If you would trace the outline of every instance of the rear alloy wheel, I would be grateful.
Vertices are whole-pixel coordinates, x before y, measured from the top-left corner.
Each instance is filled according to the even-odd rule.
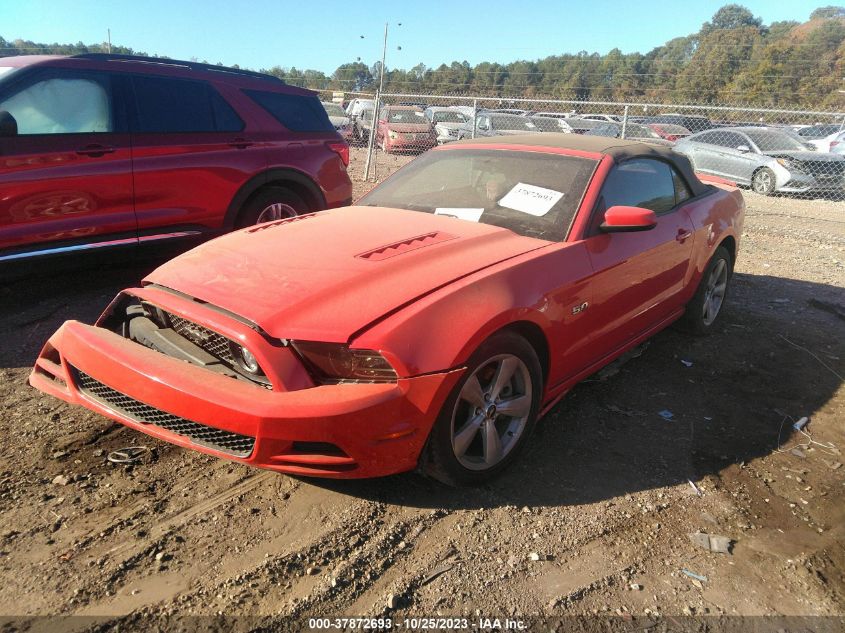
[[[752,190],[757,193],[763,195],[770,195],[774,192],[776,185],[776,178],[774,172],[770,169],[766,167],[763,167],[754,174],[752,178]]]
[[[296,194],[286,189],[280,188],[269,188],[259,192],[244,205],[238,220],[238,227],[240,228],[266,222],[276,221],[293,217],[310,212],[307,204]]]
[[[449,485],[475,485],[485,482],[506,468],[514,459],[532,430],[538,414],[542,390],[542,372],[535,350],[522,337],[509,332],[503,332],[488,339],[470,358],[465,375],[447,399],[433,430],[423,458],[423,469],[425,473]]]
[[[730,255],[726,249],[720,246],[715,252],[704,272],[695,295],[686,308],[682,323],[688,331],[700,335],[709,334],[722,312],[722,308],[727,294],[729,282],[732,275],[732,264]]]

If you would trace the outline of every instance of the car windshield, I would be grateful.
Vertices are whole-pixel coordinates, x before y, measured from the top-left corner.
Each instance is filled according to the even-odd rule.
[[[494,129],[501,130],[535,131],[536,127],[530,118],[514,115],[494,115],[491,118]]]
[[[387,110],[387,121],[390,123],[415,124],[420,124],[425,123],[423,112],[412,110]]]
[[[625,136],[629,138],[660,138],[660,136],[652,129],[646,126],[634,123],[628,123],[625,127]]]
[[[503,227],[520,235],[552,241],[563,241],[591,177],[598,163],[591,159],[538,152],[524,152],[508,150],[456,149],[428,152],[410,163],[376,187],[359,201],[359,205],[399,208],[441,215]]]
[[[461,113],[454,111],[438,111],[433,114],[433,122],[450,122],[461,123],[466,121],[465,117]]]
[[[832,134],[840,130],[840,125],[816,125],[801,129],[797,132],[801,136],[813,140]]]
[[[324,108],[329,116],[340,117],[345,117],[346,115],[345,111],[336,103],[323,103]]]
[[[563,127],[564,123],[560,119],[538,116],[532,116],[531,120],[538,129],[545,132],[552,131],[560,131],[565,128]]]
[[[777,151],[803,151],[807,148],[802,144],[790,136],[782,132],[774,130],[753,129],[755,130],[744,130],[745,133],[762,152]]]

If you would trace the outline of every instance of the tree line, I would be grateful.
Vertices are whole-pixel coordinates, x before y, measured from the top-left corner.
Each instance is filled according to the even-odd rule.
[[[538,97],[605,101],[646,100],[656,102],[746,104],[767,107],[842,108],[845,95],[839,92],[845,85],[845,6],[827,6],[814,10],[807,22],[781,21],[766,25],[743,6],[731,4],[722,7],[695,34],[674,38],[647,53],[624,54],[617,48],[604,55],[583,51],[552,56],[534,61],[520,60],[508,63],[484,62],[472,66],[466,61],[455,61],[432,68],[419,64],[409,69],[388,69],[384,74],[384,91],[396,93],[453,95],[458,94],[518,98]],[[278,66],[261,69],[294,85],[315,89],[373,92],[380,82],[381,63],[370,65],[357,61],[342,64],[332,73]],[[7,41],[0,36],[0,56],[38,53],[67,54],[107,51],[105,44],[38,44],[23,40]],[[127,47],[111,46],[112,53],[139,54]]]

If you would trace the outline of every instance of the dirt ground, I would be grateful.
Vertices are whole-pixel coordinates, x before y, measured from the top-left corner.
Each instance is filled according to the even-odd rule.
[[[302,617],[463,615],[477,628],[479,618],[604,614],[651,623],[685,615],[845,616],[845,321],[845,214],[842,203],[791,199],[768,200],[747,192],[748,215],[739,259],[721,330],[703,340],[670,329],[654,337],[639,356],[581,384],[542,420],[519,464],[493,483],[480,489],[452,490],[414,474],[369,481],[339,482],[299,479],[249,468],[158,442],[83,409],[64,404],[27,387],[26,378],[43,341],[67,318],[91,322],[120,288],[135,284],[156,262],[114,264],[78,271],[57,270],[0,287],[0,615],[105,615],[131,629],[149,615],[254,615],[259,623],[306,622]],[[136,444],[152,448],[149,459],[135,466],[114,465],[105,458],[111,450]],[[730,553],[712,553],[693,543],[688,534],[699,532],[730,538]],[[352,151],[357,196],[370,185],[360,182],[362,149]],[[379,176],[406,158],[379,155]],[[808,416],[807,436],[792,429],[791,422]],[[66,628],[82,627],[79,620],[66,620]]]

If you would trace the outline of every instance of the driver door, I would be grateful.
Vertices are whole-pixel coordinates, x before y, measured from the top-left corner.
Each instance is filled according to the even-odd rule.
[[[592,301],[589,311],[591,328],[595,334],[595,358],[612,353],[664,320],[681,306],[680,296],[689,272],[694,239],[694,225],[683,203],[691,197],[690,190],[680,174],[668,163],[656,159],[639,158],[626,161],[614,167],[605,181],[593,216],[591,229],[585,243],[594,270]],[[657,214],[657,226],[647,231],[604,233],[600,228],[606,210],[617,205],[633,206],[651,209]]]

